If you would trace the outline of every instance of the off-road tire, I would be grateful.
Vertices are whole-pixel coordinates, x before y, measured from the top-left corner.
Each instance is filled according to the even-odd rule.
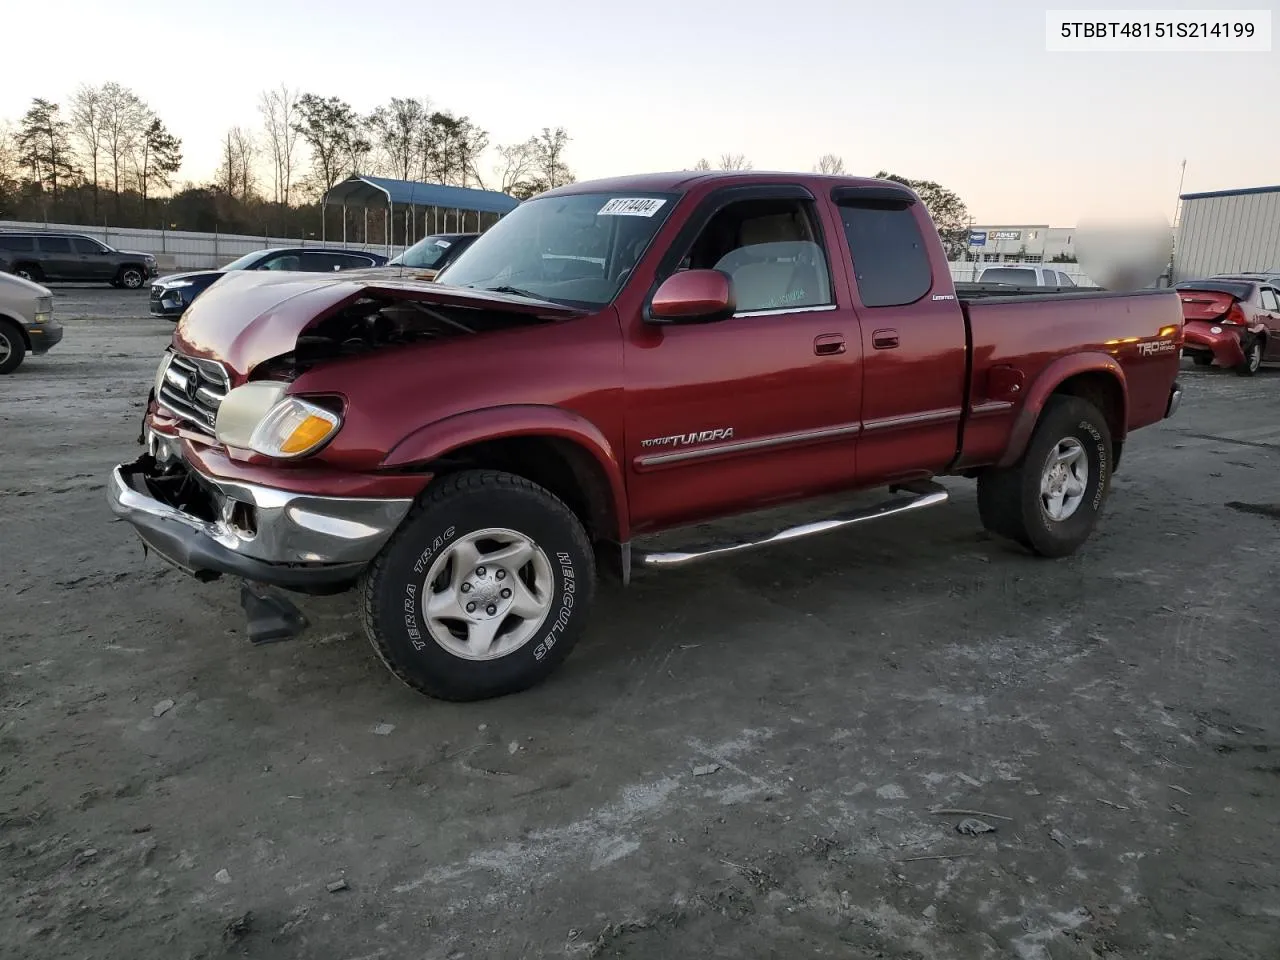
[[[144,285],[146,281],[146,276],[144,271],[140,268],[132,266],[124,266],[119,272],[116,278],[116,283],[125,289],[134,290],[141,289]]]
[[[1245,361],[1233,368],[1237,375],[1248,377],[1254,376],[1260,368],[1265,351],[1265,342],[1260,336],[1251,335],[1242,339],[1241,346],[1245,354]]]
[[[989,469],[978,478],[978,502],[981,521],[988,531],[1016,542],[1042,557],[1057,558],[1072,554],[1090,537],[1100,517],[1110,486],[1112,462],[1112,438],[1106,419],[1094,405],[1077,397],[1053,395],[1045,406],[1023,457],[1013,467]],[[1053,520],[1045,511],[1040,494],[1041,481],[1046,462],[1061,441],[1070,437],[1080,440],[1090,468],[1083,499],[1072,515],[1060,521]]]
[[[19,367],[23,361],[26,353],[26,345],[20,329],[14,324],[6,320],[0,320],[0,356],[0,375],[10,374]]]
[[[14,266],[11,271],[14,275],[32,282],[39,283],[43,282],[44,275],[41,269],[35,264],[22,263]]]
[[[365,632],[378,655],[393,674],[410,687],[429,696],[448,701],[474,701],[513,693],[540,683],[565,660],[584,629],[597,582],[593,552],[582,523],[562,501],[543,488],[517,475],[491,470],[471,470],[448,475],[431,485],[363,576],[358,589]],[[474,531],[498,526],[519,532],[540,546],[550,561],[554,586],[549,613],[535,634],[521,647],[496,659],[475,661],[456,656],[433,638],[420,606],[426,575],[434,559],[455,540]]]
[[[1195,353],[1192,357],[1194,365],[1200,367],[1207,367],[1212,366],[1214,359],[1211,354]]]

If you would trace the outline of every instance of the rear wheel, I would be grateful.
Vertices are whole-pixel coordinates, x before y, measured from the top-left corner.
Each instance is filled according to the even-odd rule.
[[[11,270],[14,275],[26,280],[37,283],[43,281],[43,273],[39,267],[34,264],[18,264]]]
[[[11,373],[21,365],[26,353],[26,346],[20,330],[13,324],[6,321],[0,321],[0,375]]]
[[[430,696],[453,701],[477,700],[516,692],[542,681],[566,658],[584,628],[595,587],[594,557],[582,524],[563,502],[541,487],[513,474],[480,469],[447,476],[434,485],[367,571],[360,588],[366,634],[388,668],[407,685]]]
[[[1063,557],[1075,552],[1093,534],[1110,485],[1113,441],[1105,418],[1094,405],[1078,397],[1054,396],[1046,404],[1023,459],[1014,467],[989,470],[978,479],[978,504],[983,525],[988,531],[1015,541],[1044,557]]]
[[[141,288],[145,280],[145,276],[142,270],[137,267],[127,266],[122,269],[118,275],[117,280],[118,284],[126,289],[134,290]]]
[[[1252,376],[1256,374],[1261,366],[1264,353],[1264,342],[1261,337],[1250,336],[1243,340],[1241,345],[1245,355],[1245,360],[1234,369],[1237,374],[1243,376]]]

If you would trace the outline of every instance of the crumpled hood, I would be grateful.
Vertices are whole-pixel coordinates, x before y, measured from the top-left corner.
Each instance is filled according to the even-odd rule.
[[[369,270],[359,274],[381,274],[381,280],[357,278],[356,271],[319,275],[312,273],[257,271],[230,272],[196,299],[177,323],[172,346],[183,354],[217,360],[227,365],[239,379],[246,378],[257,364],[293,351],[300,334],[316,320],[361,297],[374,293],[438,304],[494,309],[532,315],[549,320],[566,319],[583,314],[580,309],[509,295],[396,278],[385,271]]]

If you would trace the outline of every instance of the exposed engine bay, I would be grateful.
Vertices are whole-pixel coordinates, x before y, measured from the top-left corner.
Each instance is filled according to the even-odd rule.
[[[298,337],[295,350],[288,356],[278,358],[270,364],[273,370],[289,369],[296,375],[323,361],[368,353],[385,348],[487,333],[515,327],[538,325],[549,321],[531,312],[437,303],[391,295],[380,291],[362,296],[309,327]]]

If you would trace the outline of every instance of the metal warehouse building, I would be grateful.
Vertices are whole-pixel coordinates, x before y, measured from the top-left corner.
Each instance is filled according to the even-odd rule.
[[[1181,204],[1174,260],[1174,280],[1195,279],[1218,273],[1253,271],[1280,271],[1280,185],[1180,195]]]

